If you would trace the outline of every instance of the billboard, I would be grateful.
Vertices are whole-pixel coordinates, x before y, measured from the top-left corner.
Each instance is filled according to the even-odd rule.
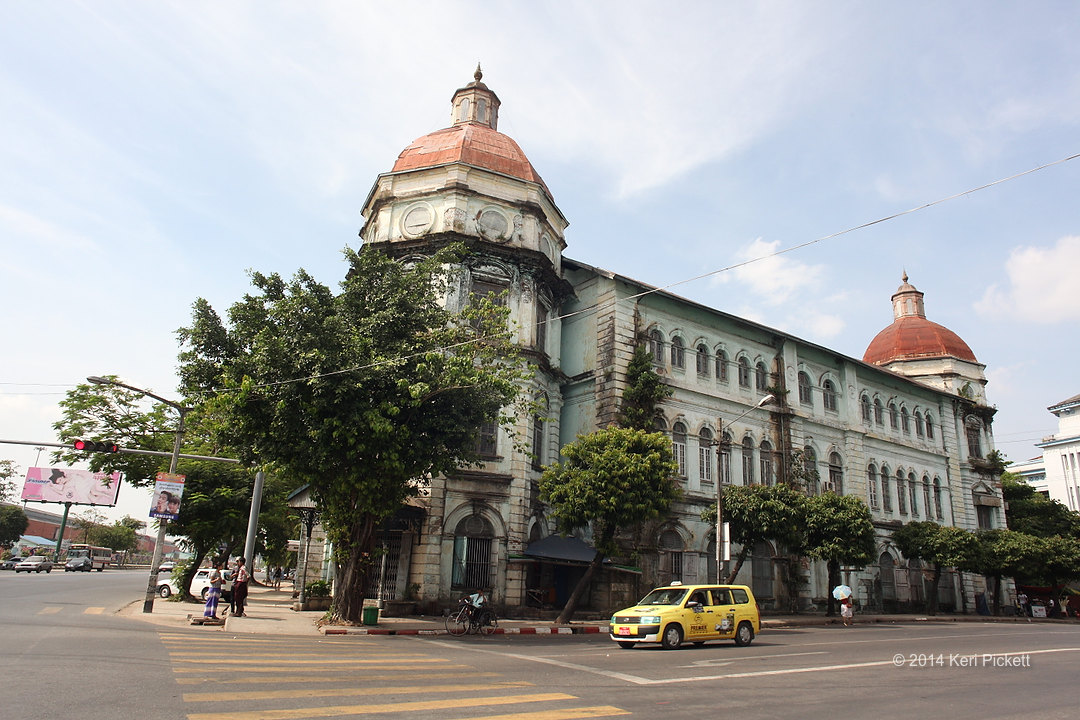
[[[185,476],[180,474],[158,473],[156,477],[155,488],[149,515],[152,518],[171,520],[176,520],[179,514],[182,495],[184,488]]]
[[[110,474],[86,470],[66,468],[28,468],[21,499],[28,501],[67,503],[94,505],[115,505],[120,485],[121,473],[115,472]]]

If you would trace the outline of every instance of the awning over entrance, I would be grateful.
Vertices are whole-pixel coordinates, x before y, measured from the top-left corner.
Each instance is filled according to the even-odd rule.
[[[524,551],[524,556],[541,560],[589,563],[595,558],[597,551],[581,540],[573,537],[564,537],[553,535],[529,544]]]

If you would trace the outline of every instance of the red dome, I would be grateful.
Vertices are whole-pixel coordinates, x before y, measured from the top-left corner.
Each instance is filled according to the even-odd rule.
[[[461,163],[497,172],[541,185],[547,192],[547,187],[519,146],[513,139],[484,124],[472,122],[465,122],[433,132],[416,140],[401,152],[393,168],[393,172],[433,167],[450,163]]]
[[[871,364],[882,365],[898,360],[905,360],[935,357],[952,357],[971,362],[978,362],[968,345],[954,332],[921,316],[913,315],[898,318],[890,325],[877,334],[864,353],[863,361]]]

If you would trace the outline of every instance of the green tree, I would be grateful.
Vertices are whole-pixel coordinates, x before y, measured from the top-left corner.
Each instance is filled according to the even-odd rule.
[[[1048,498],[1014,474],[1006,473],[1001,478],[1003,495],[1006,505],[1006,516],[1009,529],[1038,537],[1047,538],[1054,536],[1076,538],[1080,539],[1080,514],[1070,510],[1061,502]]]
[[[891,538],[905,558],[921,560],[933,564],[932,587],[926,598],[926,613],[931,616],[936,615],[938,604],[938,588],[943,569],[950,567],[967,567],[975,555],[978,542],[974,534],[961,528],[940,525],[934,522],[924,521],[909,523],[894,531]]]
[[[0,460],[0,502],[15,502],[18,493],[15,478],[18,474],[18,467],[12,460]]]
[[[2,505],[0,509],[0,546],[9,547],[15,544],[27,529],[29,521],[25,513],[21,507],[8,505]]]
[[[803,529],[806,519],[806,496],[785,483],[772,486],[757,485],[743,486],[731,486],[724,491],[723,517],[730,527],[731,541],[740,547],[728,576],[723,582],[733,583],[745,561],[757,543],[767,541],[775,541],[798,555],[804,541]],[[716,520],[716,504],[702,514],[702,519],[715,524]]]
[[[619,423],[622,427],[638,429],[651,432],[658,414],[658,404],[666,398],[671,396],[673,391],[665,385],[655,370],[652,355],[645,344],[638,344],[627,368],[626,379],[627,384],[623,392]]]
[[[823,560],[827,563],[829,592],[827,615],[832,616],[835,610],[835,603],[830,589],[840,584],[840,565],[862,568],[874,559],[876,551],[875,533],[869,508],[862,499],[854,496],[842,496],[832,492],[827,492],[820,495],[807,498],[807,513],[805,529],[806,553],[809,557]]]
[[[579,437],[561,450],[565,461],[546,467],[539,482],[541,499],[550,505],[558,528],[564,535],[592,524],[597,553],[560,614],[557,622],[567,622],[573,616],[578,602],[605,557],[616,552],[615,536],[619,531],[641,522],[663,516],[681,493],[673,478],[678,468],[671,455],[670,441],[665,434],[629,428],[609,427]]]
[[[251,274],[255,291],[230,307],[227,326],[205,300],[196,300],[192,325],[182,329],[181,378],[186,393],[210,393],[209,410],[214,419],[214,436],[249,462],[273,466],[296,485],[308,482],[320,507],[322,522],[334,546],[337,575],[333,608],[336,618],[359,621],[378,526],[421,489],[427,477],[453,471],[477,459],[476,446],[480,425],[495,418],[508,425],[513,418],[502,412],[519,398],[519,389],[532,374],[511,342],[507,311],[498,298],[476,297],[456,317],[443,304],[463,251],[456,247],[442,249],[430,257],[400,262],[376,250],[344,251],[350,268],[337,294],[300,269],[290,282],[277,275]]]
[[[115,552],[126,552],[135,549],[137,542],[136,531],[121,521],[117,521],[110,525],[100,527],[97,533],[96,544],[110,548]]]
[[[1045,541],[1032,535],[1004,529],[979,530],[975,534],[977,542],[974,555],[970,560],[967,569],[993,578],[992,603],[992,614],[1000,614],[1001,578],[1006,577],[1022,578],[1029,577],[1031,570],[1041,565],[1047,550]]]

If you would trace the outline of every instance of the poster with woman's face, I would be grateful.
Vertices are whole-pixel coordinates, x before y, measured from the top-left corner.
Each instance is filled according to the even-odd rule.
[[[184,486],[185,476],[176,474],[157,473],[153,498],[149,514],[151,518],[174,520],[178,518]]]
[[[120,473],[116,472],[110,474],[70,468],[35,468],[28,468],[21,499],[30,501],[51,502],[94,505],[115,505],[120,483]]]

